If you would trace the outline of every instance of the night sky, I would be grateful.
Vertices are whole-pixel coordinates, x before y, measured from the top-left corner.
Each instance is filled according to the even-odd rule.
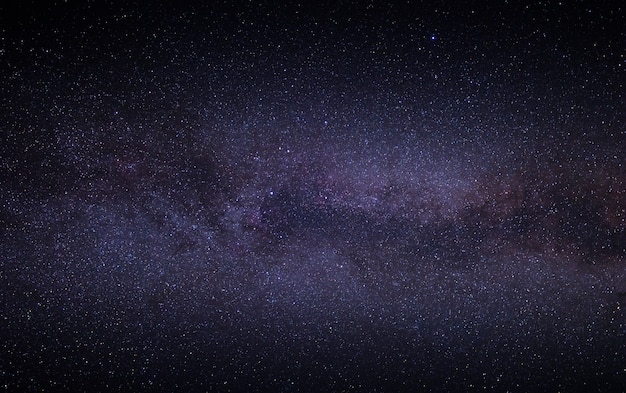
[[[349,391],[353,392],[442,391],[626,391],[626,8],[618,2],[591,1],[305,2],[288,6],[262,2],[179,1],[180,5],[72,0],[65,2],[18,2],[0,6],[0,390],[5,391]]]

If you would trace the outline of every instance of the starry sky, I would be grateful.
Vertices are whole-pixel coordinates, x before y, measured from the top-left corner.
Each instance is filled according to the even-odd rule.
[[[626,382],[626,9],[614,1],[437,1],[381,2],[323,1],[283,4],[270,2],[190,1],[144,5],[125,2],[71,1],[19,3],[0,6],[0,384],[2,391],[463,391],[625,391]]]

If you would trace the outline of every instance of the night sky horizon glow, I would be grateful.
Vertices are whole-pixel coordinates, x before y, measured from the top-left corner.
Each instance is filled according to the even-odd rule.
[[[464,2],[456,5],[422,2],[319,3],[315,6],[216,2],[142,6],[73,1],[0,8],[0,168],[0,388],[6,391],[586,391],[626,390],[626,27],[624,6],[583,1],[558,3]]]

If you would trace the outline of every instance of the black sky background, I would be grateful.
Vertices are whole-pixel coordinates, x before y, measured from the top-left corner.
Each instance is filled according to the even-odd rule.
[[[7,391],[179,391],[623,391],[626,371],[624,296],[626,292],[626,104],[626,28],[624,8],[616,2],[322,2],[282,5],[269,2],[192,2],[160,4],[67,1],[0,5],[0,351],[0,386]]]

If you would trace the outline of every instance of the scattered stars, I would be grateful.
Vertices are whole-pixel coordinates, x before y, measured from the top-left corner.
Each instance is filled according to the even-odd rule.
[[[337,3],[326,7],[219,4],[154,4],[149,7],[66,3],[50,8],[15,10],[0,30],[0,91],[3,95],[0,192],[0,324],[0,386],[17,391],[64,389],[68,390],[259,391],[449,391],[468,386],[485,390],[620,390],[626,369],[626,318],[622,307],[626,290],[624,126],[623,22],[609,5],[488,2],[479,10],[456,4]]]

